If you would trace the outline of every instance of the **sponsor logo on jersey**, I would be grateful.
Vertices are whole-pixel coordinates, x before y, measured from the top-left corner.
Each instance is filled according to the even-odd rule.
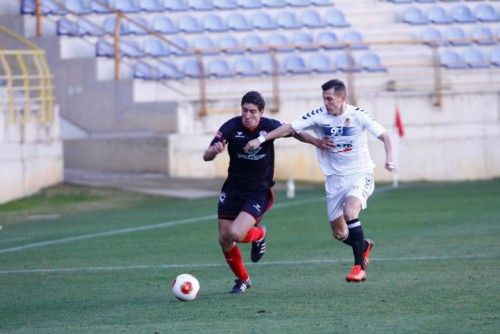
[[[237,131],[235,137],[236,138],[245,138],[245,136],[244,136],[242,131]]]
[[[261,151],[262,147],[259,147],[253,150],[249,150],[249,152],[245,154],[239,153],[238,152],[237,157],[242,159],[251,160],[256,161],[254,160],[259,160],[265,157],[266,156],[265,152],[264,154],[256,154],[259,153]]]
[[[258,204],[254,204],[253,206],[260,214],[261,210],[261,206]]]

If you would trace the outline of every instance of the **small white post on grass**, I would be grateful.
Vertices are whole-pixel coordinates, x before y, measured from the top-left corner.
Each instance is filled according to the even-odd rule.
[[[287,198],[291,199],[295,197],[295,185],[294,180],[293,178],[289,178],[287,181],[286,186],[286,194]]]

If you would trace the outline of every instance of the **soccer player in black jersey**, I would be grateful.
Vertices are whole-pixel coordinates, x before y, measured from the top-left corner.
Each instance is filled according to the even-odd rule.
[[[219,242],[227,263],[237,278],[231,293],[242,293],[252,285],[243,261],[240,249],[236,243],[252,243],[251,258],[253,262],[259,261],[266,249],[266,228],[259,224],[262,216],[273,205],[273,194],[271,188],[274,184],[273,178],[274,168],[274,141],[268,141],[256,149],[245,152],[243,148],[249,140],[262,137],[267,133],[279,127],[282,123],[274,119],[263,117],[265,102],[261,94],[255,91],[250,91],[244,95],[241,101],[242,114],[229,120],[222,125],[202,157],[206,161],[211,161],[227,147],[230,159],[227,178],[222,187],[218,204]],[[297,139],[309,142],[310,138],[307,134],[301,134]]]

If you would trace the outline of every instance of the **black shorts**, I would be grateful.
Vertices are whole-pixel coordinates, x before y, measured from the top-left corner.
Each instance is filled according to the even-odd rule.
[[[263,214],[272,207],[274,200],[274,195],[271,189],[267,189],[254,191],[249,191],[243,192],[239,190],[231,189],[225,189],[220,192],[218,207],[218,218],[221,219],[234,220],[238,215],[242,211],[246,212],[251,215],[259,222]]]

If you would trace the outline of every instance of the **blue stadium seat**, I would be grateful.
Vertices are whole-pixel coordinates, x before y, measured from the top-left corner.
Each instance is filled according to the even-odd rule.
[[[400,4],[412,3],[414,1],[412,0],[388,0],[388,1],[393,3]]]
[[[337,9],[331,9],[325,14],[324,19],[324,20],[329,26],[334,27],[349,27],[350,25],[345,18],[343,12]]]
[[[457,52],[453,51],[449,49],[445,49],[440,52],[440,60],[441,66],[451,69],[462,69],[467,67],[464,61]]]
[[[435,3],[438,1],[436,0],[414,0],[418,3]]]
[[[428,24],[429,22],[428,18],[426,17],[418,7],[410,6],[411,7],[407,7],[403,10],[402,17],[402,21],[409,24],[415,25],[419,25]]]
[[[318,45],[316,44],[315,43],[313,37],[309,33],[302,31],[301,31],[294,33],[291,40],[293,45],[294,45],[303,51],[313,51],[318,49]]]
[[[491,51],[490,58],[491,64],[496,65],[494,66],[500,67],[500,47],[497,47]]]
[[[245,31],[252,30],[253,28],[246,18],[246,17],[241,14],[237,13],[232,13],[226,17],[226,24],[229,29],[236,31]]]
[[[260,71],[258,67],[252,59],[246,58],[240,58],[236,60],[235,60],[233,64],[234,72],[239,75],[244,76],[258,76],[260,75]]]
[[[151,12],[161,12],[165,10],[164,2],[161,0],[141,0],[141,1],[139,5],[142,11]]]
[[[355,30],[350,30],[342,35],[341,38],[341,42],[349,44],[352,49],[365,49],[369,47],[364,43],[361,33]]]
[[[463,5],[456,5],[450,10],[450,14],[452,18],[455,22],[462,23],[472,23],[476,21],[476,19],[469,8],[467,6]]]
[[[203,28],[199,22],[196,18],[196,17],[186,14],[178,18],[177,22],[177,26],[180,31],[187,33],[199,33],[203,31]]]
[[[172,53],[173,54],[177,56],[189,56],[194,54],[194,50],[191,49],[189,43],[183,38],[179,36],[173,37],[172,44],[174,44],[170,46]]]
[[[204,30],[212,32],[221,32],[228,31],[229,29],[219,15],[210,14],[202,18],[202,25],[204,29]]]
[[[110,9],[112,6],[111,0],[91,0],[90,5],[91,9],[93,13],[101,14],[105,14],[110,13],[113,11]]]
[[[214,77],[225,78],[234,76],[235,74],[226,61],[222,59],[218,58],[209,61],[208,66],[207,76],[212,77]]]
[[[177,67],[173,62],[167,61],[162,61],[158,66],[158,70],[160,75],[162,79],[174,79],[176,80],[181,79],[185,76],[183,74]]]
[[[144,52],[136,41],[130,40],[123,40],[122,42],[121,40],[120,48],[122,56],[132,58],[140,58],[145,56]]]
[[[281,11],[276,15],[275,19],[277,26],[284,29],[296,29],[301,27],[301,23],[298,20],[294,12],[285,11]]]
[[[310,69],[307,67],[305,62],[304,61],[300,56],[296,55],[291,55],[284,59],[283,65],[286,72],[293,74],[305,74],[310,73]]]
[[[91,7],[89,2],[81,0],[66,0],[65,2],[65,6],[68,10],[68,11],[84,15],[89,14],[92,12]]]
[[[42,14],[45,15],[66,15],[68,12],[66,8],[64,3],[62,1],[54,0],[43,0],[45,1],[41,1],[42,10]],[[35,7],[35,3],[33,1],[33,15],[34,13]]]
[[[449,27],[444,33],[445,38],[449,44],[456,46],[470,45],[472,43],[467,38],[464,31],[461,29],[457,27]]]
[[[96,56],[99,57],[114,57],[114,49],[113,45],[109,42],[103,39],[101,39],[97,41],[96,46]]]
[[[77,31],[78,36],[95,36],[99,37],[105,35],[105,31],[102,28],[91,21],[83,20],[85,19],[81,19],[77,22],[78,28],[78,33]]]
[[[225,10],[230,10],[237,9],[238,7],[236,0],[213,0],[213,3],[216,9]]]
[[[471,38],[473,39],[475,43],[482,45],[492,45],[497,44],[494,34],[489,27],[481,27],[479,26],[474,29],[471,34]]]
[[[132,34],[140,35],[143,34],[148,34],[147,27],[148,29],[148,22],[144,17],[138,16],[134,16],[132,20],[128,22],[130,23],[128,25],[129,33]]]
[[[255,9],[262,8],[263,6],[260,0],[237,0],[237,3],[240,8],[249,9]]]
[[[475,17],[480,21],[485,22],[496,22],[500,21],[500,15],[491,4],[480,4],[475,8],[474,13]]]
[[[62,18],[58,20],[56,24],[57,28],[57,35],[64,36],[73,36],[78,35],[78,26],[76,23],[69,20],[65,18]]]
[[[449,24],[453,21],[444,8],[436,6],[432,6],[427,10],[426,15],[430,22],[437,24]]]
[[[164,5],[167,10],[174,11],[188,11],[189,9],[189,5],[187,1],[185,0],[166,0],[168,1],[164,1]]]
[[[195,10],[202,11],[213,10],[215,7],[212,2],[211,0],[189,0],[189,5],[190,9]]]
[[[326,24],[321,18],[317,11],[313,10],[308,10],[301,13],[300,20],[301,21],[303,26],[310,28],[322,28],[326,26]]]
[[[262,40],[258,35],[251,34],[249,35],[245,35],[241,41],[241,45],[247,50],[253,53],[259,53],[266,52],[268,51],[264,44]]]
[[[282,8],[286,7],[287,3],[286,0],[263,0],[261,1],[263,6],[269,8]]]
[[[442,45],[446,42],[443,37],[440,31],[437,29],[429,27],[430,28],[427,28],[421,32],[420,37],[426,44],[433,45]]]
[[[321,31],[316,38],[316,42],[323,48],[329,50],[334,49],[338,49],[342,48],[342,46],[339,42],[337,36],[334,32],[330,31]]]
[[[230,54],[240,54],[244,53],[245,50],[240,46],[238,40],[234,37],[230,35],[226,35],[219,38],[216,44],[218,48],[220,48],[222,52],[224,52]]]
[[[315,53],[310,56],[309,61],[309,67],[312,72],[321,73],[330,73],[335,72],[336,68],[335,69],[335,64],[331,61],[329,57],[323,54],[322,54]]]
[[[359,60],[360,67],[365,70],[369,72],[375,72],[386,71],[386,68],[382,65],[379,57],[375,53],[368,51],[361,56]]]
[[[279,74],[277,75],[285,74],[285,72],[282,65],[278,60],[274,64],[272,57],[268,55],[265,56],[259,59],[259,68],[261,73],[265,75],[266,75]]]
[[[466,50],[463,54],[463,57],[466,63],[469,67],[477,69],[480,68],[487,68],[489,67],[489,63],[485,56],[484,56],[482,52],[477,49],[473,48],[471,48]]]
[[[310,1],[308,0],[286,0],[287,4],[292,7],[308,7],[310,5]]]
[[[157,57],[165,57],[171,55],[171,51],[166,43],[154,37],[149,37],[143,41],[142,47],[146,56]]]
[[[335,3],[331,0],[311,0],[311,4],[315,6],[333,6],[334,4]]]
[[[189,59],[185,61],[184,62],[182,68],[182,72],[186,77],[193,78],[200,78],[201,76],[201,67],[197,60],[193,59]]]
[[[276,51],[281,52],[288,52],[293,51],[293,47],[289,42],[286,36],[280,33],[276,33],[269,35],[267,39],[267,45],[270,47],[274,48]]]
[[[137,79],[152,80],[159,80],[161,77],[158,71],[150,65],[146,63],[142,62],[136,62],[134,66],[133,73],[133,77]]]
[[[114,8],[124,13],[136,13],[140,11],[140,8],[136,0],[114,0]]]
[[[197,37],[192,41],[191,46],[198,51],[204,54],[217,54],[218,52],[214,43],[210,37],[208,36],[202,35]]]
[[[105,19],[103,23],[103,28],[106,34],[114,34],[115,26],[116,22],[116,18],[117,17],[113,16]],[[128,24],[129,23],[124,20],[120,20],[120,34],[122,35],[126,35],[130,33]]]
[[[359,65],[356,61],[350,54],[346,53],[342,53],[336,56],[336,65],[338,69],[344,72],[359,72],[361,69]]]
[[[265,12],[261,11],[253,14],[251,21],[254,28],[262,30],[273,30],[277,28],[276,24],[275,23],[272,19],[270,15]]]
[[[172,21],[171,19],[165,16],[158,16],[153,19],[152,29],[156,32],[163,34],[173,34],[178,32],[179,31],[177,27]]]

